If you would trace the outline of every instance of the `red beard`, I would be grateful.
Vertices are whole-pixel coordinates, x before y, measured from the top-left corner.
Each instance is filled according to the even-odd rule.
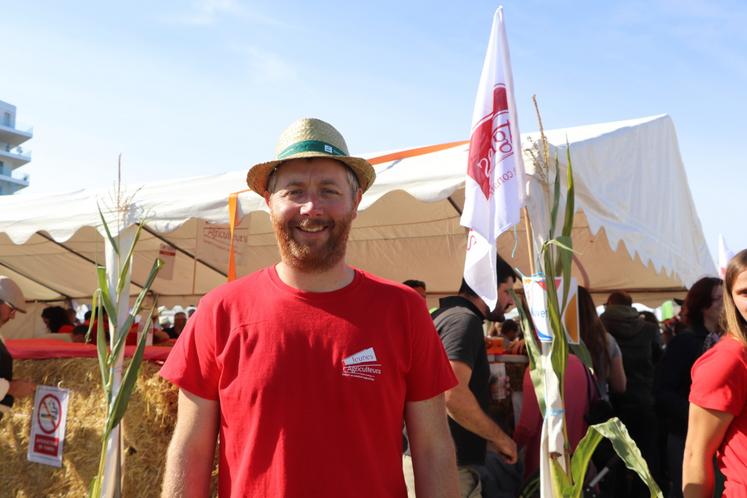
[[[336,221],[330,218],[295,218],[283,223],[270,215],[283,262],[295,269],[305,272],[321,272],[331,269],[344,258],[348,238],[353,218],[353,211],[350,214]],[[327,241],[312,245],[295,239],[294,232],[298,226],[306,228],[324,226],[329,233]]]

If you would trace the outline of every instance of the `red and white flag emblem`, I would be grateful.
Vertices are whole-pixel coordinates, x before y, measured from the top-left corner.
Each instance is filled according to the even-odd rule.
[[[524,169],[521,151],[520,137],[513,93],[513,86],[509,53],[501,6],[494,15],[490,38],[474,107],[466,181],[464,210],[460,221],[463,226],[470,228],[464,272],[465,281],[483,300],[492,310],[497,303],[496,257],[495,239],[503,232],[519,222],[521,208],[524,201]]]

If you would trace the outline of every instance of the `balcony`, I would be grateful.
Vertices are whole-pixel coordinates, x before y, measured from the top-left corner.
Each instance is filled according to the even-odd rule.
[[[15,147],[25,142],[33,137],[33,128],[20,125],[18,125],[18,128],[10,126],[6,124],[0,123],[0,142],[10,145],[11,147]]]
[[[4,146],[0,145],[0,162],[12,169],[14,169],[24,165],[31,161],[31,152],[18,147],[13,148],[9,145]]]
[[[17,177],[10,175],[0,173],[0,195],[9,195],[29,186],[29,175],[27,174],[20,175]]]

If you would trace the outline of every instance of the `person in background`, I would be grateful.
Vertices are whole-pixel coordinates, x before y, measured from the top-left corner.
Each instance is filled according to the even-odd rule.
[[[500,335],[504,340],[504,348],[507,348],[511,343],[520,338],[521,334],[520,329],[518,324],[515,320],[511,319],[505,319],[500,325]]]
[[[620,395],[626,391],[627,380],[623,364],[622,353],[614,337],[608,333],[598,314],[591,295],[585,287],[579,285],[577,294],[578,298],[579,323],[581,339],[589,351],[592,361],[594,376],[590,377],[597,383],[597,390],[601,399],[610,401],[610,393]],[[597,470],[608,466],[615,454],[611,444],[607,440],[603,440],[597,448],[592,457]],[[600,483],[601,496],[615,496],[614,488],[622,469],[619,464],[610,467],[612,474]]]
[[[48,306],[42,312],[41,317],[50,333],[72,333],[74,326],[69,319],[69,315],[66,309],[60,306]]]
[[[459,474],[459,490],[462,497],[480,496],[482,489],[480,472],[486,461],[487,442],[492,443],[500,455],[511,465],[517,461],[516,444],[487,413],[490,400],[490,367],[488,361],[483,324],[486,319],[499,322],[504,320],[504,313],[515,305],[509,293],[517,278],[515,272],[499,255],[496,266],[498,287],[496,308],[492,309],[462,280],[458,295],[441,299],[437,310],[431,315],[459,384],[446,392],[446,406],[449,417],[449,425],[456,449]]]
[[[625,392],[627,380],[623,364],[622,353],[614,337],[608,333],[597,313],[592,297],[586,288],[579,286],[578,292],[579,321],[581,337],[591,356],[595,375],[601,397],[606,400],[610,400],[610,392],[620,394]]]
[[[423,299],[427,299],[427,291],[425,282],[420,280],[410,279],[403,282],[403,284],[415,290]]]
[[[668,472],[671,483],[669,497],[680,498],[682,494],[682,466],[685,442],[687,431],[689,404],[688,400],[691,386],[691,370],[693,365],[703,352],[705,340],[709,333],[718,331],[723,305],[723,288],[721,278],[705,277],[694,283],[686,295],[682,313],[686,329],[676,334],[669,342],[657,370],[656,388],[657,405],[664,418],[664,425],[667,430],[666,457]]]
[[[167,333],[169,338],[173,339],[177,339],[179,337],[187,323],[187,314],[183,311],[179,311],[174,313],[173,320],[173,327],[164,328],[163,332]]]
[[[81,324],[78,319],[77,316],[76,310],[71,307],[66,309],[66,310],[68,317],[68,322],[74,326],[77,326]]]
[[[541,434],[543,419],[537,399],[535,389],[530,376],[530,371],[528,367],[524,372],[523,383],[523,399],[520,416],[513,436],[518,448],[524,448],[524,479],[526,483],[538,475],[540,464],[540,452]],[[574,451],[579,442],[586,433],[588,426],[586,419],[591,399],[586,395],[589,391],[588,377],[585,365],[574,355],[569,353],[564,379],[565,393],[584,393],[579,395],[566,396],[564,407],[565,411],[566,430],[571,451]]]
[[[692,369],[692,384],[689,396],[688,430],[685,445],[682,481],[684,498],[709,498],[714,495],[714,480],[712,458],[716,454],[718,466],[725,478],[723,497],[738,498],[747,496],[747,250],[743,250],[731,259],[726,270],[723,306],[726,325],[726,334],[715,346],[697,359]]]
[[[21,379],[13,379],[13,358],[0,337],[0,420],[12,407],[15,400],[30,396],[34,393],[36,386],[33,382]],[[14,319],[17,312],[26,313],[26,303],[22,291],[15,282],[6,276],[0,276],[0,328],[10,320]]]
[[[661,354],[658,338],[657,326],[641,319],[637,310],[632,306],[633,302],[632,297],[625,291],[615,291],[610,294],[605,305],[605,311],[599,316],[605,328],[615,339],[620,347],[626,379],[626,388],[623,393],[610,396],[617,414],[628,430],[631,437],[636,443],[657,482],[661,480],[658,449],[657,420],[653,393],[654,373],[654,366]],[[620,474],[620,480],[615,488],[619,496],[627,498],[650,496],[648,489],[633,471]]]

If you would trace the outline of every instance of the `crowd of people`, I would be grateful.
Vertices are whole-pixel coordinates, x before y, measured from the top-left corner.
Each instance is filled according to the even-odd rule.
[[[275,159],[252,166],[247,177],[248,186],[265,199],[280,252],[281,262],[208,292],[193,317],[178,311],[171,326],[159,329],[156,341],[176,341],[160,373],[179,388],[177,419],[167,458],[162,496],[208,496],[217,440],[220,436],[218,484],[220,496],[260,496],[495,497],[532,496],[538,473],[542,416],[528,368],[524,371],[522,412],[514,424],[490,415],[492,371],[487,352],[495,335],[503,352],[522,353],[527,342],[518,323],[504,316],[515,304],[511,292],[519,277],[499,255],[496,262],[497,302],[491,307],[463,280],[456,295],[441,299],[436,308],[426,309],[427,284],[419,279],[397,284],[348,265],[345,260],[349,231],[362,196],[375,180],[375,170],[366,160],[349,155],[344,138],[333,126],[314,118],[293,123],[279,138]],[[728,498],[747,496],[747,250],[732,258],[724,278],[703,278],[690,288],[678,320],[663,331],[655,316],[637,311],[628,292],[611,292],[599,316],[589,290],[578,288],[578,313],[581,337],[591,361],[570,354],[564,380],[567,436],[573,451],[590,425],[617,415],[624,424],[666,497],[711,497],[720,485]],[[590,494],[614,497],[651,496],[639,478],[615,458],[611,446],[602,444],[592,458]],[[16,398],[33,393],[33,383],[12,378],[12,359],[0,342],[0,416]],[[50,333],[79,335],[91,322],[76,323],[65,308],[49,307],[41,314]],[[0,276],[0,326],[26,307],[23,296],[12,280]]]

